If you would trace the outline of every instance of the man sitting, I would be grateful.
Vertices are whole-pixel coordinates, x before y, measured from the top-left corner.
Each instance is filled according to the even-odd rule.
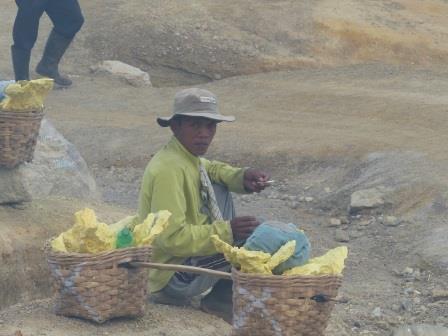
[[[180,91],[175,96],[173,114],[169,117],[161,117],[156,120],[161,127],[170,127],[173,137],[150,161],[145,171],[140,192],[138,213],[140,221],[144,220],[148,213],[166,209],[172,213],[169,225],[154,243],[152,261],[160,263],[182,264],[224,271],[230,271],[230,266],[220,253],[218,255],[209,236],[215,234],[228,243],[233,244],[244,241],[260,223],[254,216],[246,216],[236,217],[230,192],[244,193],[259,192],[268,185],[269,174],[259,170],[248,168],[235,168],[221,162],[208,160],[202,157],[207,151],[214,137],[218,123],[224,121],[229,122],[234,121],[235,117],[221,115],[218,110],[216,96],[207,90],[193,88]],[[213,288],[201,302],[202,309],[219,314],[228,321],[231,313],[231,281],[219,280],[215,277],[181,272],[150,270],[150,288],[152,302],[185,305],[193,299]]]

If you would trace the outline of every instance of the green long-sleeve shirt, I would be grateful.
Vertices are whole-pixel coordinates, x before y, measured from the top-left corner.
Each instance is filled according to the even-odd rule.
[[[216,161],[210,161],[193,155],[173,136],[169,143],[151,159],[145,171],[140,192],[138,213],[140,222],[144,220],[149,213],[167,209],[172,214],[167,227],[162,234],[157,237],[153,245],[152,261],[162,263],[182,264],[190,256],[205,256],[217,253],[210,239],[211,235],[216,234],[223,240],[229,243],[234,242],[229,221],[215,221],[211,223],[207,215],[200,212],[201,205],[199,165],[202,161],[212,182],[216,182],[226,185],[230,191],[244,193],[243,181],[244,169],[232,167],[224,163]],[[168,283],[174,272],[170,271],[151,270],[149,276],[149,291],[154,292],[160,290]]]

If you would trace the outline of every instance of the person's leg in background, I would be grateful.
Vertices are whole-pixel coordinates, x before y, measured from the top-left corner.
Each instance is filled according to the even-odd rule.
[[[48,0],[16,0],[16,2],[18,9],[13,28],[13,44],[11,47],[12,62],[16,81],[21,80],[29,80],[29,67],[31,52],[37,39],[40,19],[45,9]]]
[[[59,65],[60,61],[73,39],[84,23],[84,18],[79,5],[78,0],[48,0],[45,11],[52,21],[54,26],[48,38],[42,58],[36,68],[36,72],[41,75],[52,78],[58,86],[67,87],[71,85],[72,81],[59,73]]]

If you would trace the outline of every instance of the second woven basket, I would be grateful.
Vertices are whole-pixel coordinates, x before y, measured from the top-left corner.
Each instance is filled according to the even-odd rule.
[[[100,323],[115,317],[138,317],[143,315],[145,311],[148,281],[148,271],[143,268],[133,268],[121,267],[120,264],[131,262],[148,262],[152,250],[148,247],[118,249],[113,251],[94,254],[64,253],[51,251],[47,246],[47,261],[49,265],[55,294],[54,308],[57,315],[80,317]]]
[[[333,300],[336,296],[342,280],[342,276],[288,276],[260,275],[243,273],[233,269],[232,273],[233,283],[233,336],[323,336],[331,314],[334,304]]]

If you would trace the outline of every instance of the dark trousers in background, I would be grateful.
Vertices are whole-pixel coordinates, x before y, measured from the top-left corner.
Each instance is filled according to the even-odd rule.
[[[72,39],[80,29],[85,21],[79,5],[78,0],[16,0],[18,10],[13,29],[14,48],[30,51],[33,47],[37,39],[40,19],[44,12],[49,16],[54,26],[53,30],[57,33],[68,39]]]

